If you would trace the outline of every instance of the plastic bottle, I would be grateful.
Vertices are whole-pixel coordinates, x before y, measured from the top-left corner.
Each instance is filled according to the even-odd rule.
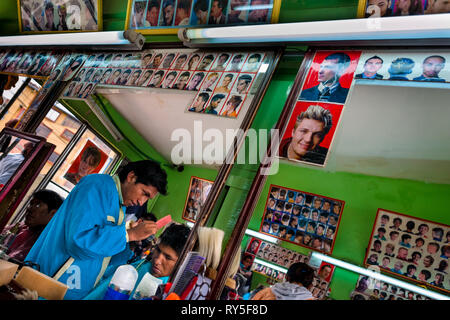
[[[138,274],[136,270],[133,266],[129,265],[121,265],[115,272],[108,286],[107,290],[103,299],[106,300],[128,300],[132,291],[133,291],[135,285],[138,278]]]

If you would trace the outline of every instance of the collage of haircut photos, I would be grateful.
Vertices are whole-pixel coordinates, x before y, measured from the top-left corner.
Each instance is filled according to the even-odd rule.
[[[381,209],[379,208],[365,258],[365,266],[378,266],[382,271],[448,292],[450,291],[449,263],[450,253],[450,226],[420,219],[406,215]]]
[[[92,31],[99,31],[98,16],[102,16],[98,12],[98,0],[18,0],[20,5],[19,18],[21,22],[21,32],[41,32],[39,31],[51,32],[75,30]]]
[[[301,254],[296,252],[253,237],[249,239],[246,249],[244,253],[244,258],[249,256],[254,261],[255,257],[288,269],[293,263],[302,262],[309,265],[309,256]],[[327,263],[323,263],[317,268],[311,265],[315,270],[315,279],[314,277],[313,285],[310,290],[314,297],[318,299],[323,299],[328,295],[330,282],[335,268],[335,266]],[[277,281],[284,281],[286,274],[283,272],[256,262],[253,261],[252,270],[272,278]]]
[[[0,73],[10,73],[18,75],[24,75],[36,78],[41,78],[48,77],[56,66],[63,55],[62,53],[47,51],[37,51],[17,50],[11,49],[13,50],[5,50],[0,52]]]
[[[102,53],[90,55],[63,94],[64,97],[77,98],[85,98],[92,93],[97,84],[123,86],[143,87],[199,91],[193,101],[188,108],[189,112],[205,113],[236,118],[248,94],[260,67],[265,57],[265,53],[213,53],[196,51],[192,52],[170,52],[158,50],[153,50],[140,53]]]
[[[358,280],[356,286],[355,290],[350,295],[351,300],[433,300],[433,299],[405,289],[393,285],[367,276],[360,275]]]
[[[344,201],[313,194],[307,192],[271,185],[265,208],[264,214],[261,225],[260,231],[273,237],[315,250],[330,254],[334,246],[334,242],[344,205]]]
[[[366,3],[365,17],[369,18],[402,16],[430,14],[449,13],[450,11],[450,7],[447,0],[407,0],[409,1],[401,0],[367,0]]]
[[[273,9],[273,0],[132,0],[131,13],[128,26],[132,29],[161,28],[184,26],[213,25],[229,25],[270,23]]]
[[[382,52],[369,50],[371,51],[366,51],[361,55],[360,62],[355,73],[355,79],[384,80],[416,81],[427,82],[434,82],[441,83],[450,82],[450,65],[448,62],[450,59],[450,51],[433,52],[429,50],[427,52],[419,51],[413,51],[406,55],[403,52],[389,51]]]
[[[279,156],[288,160],[321,166],[325,166],[330,147],[342,113],[359,59],[362,51],[317,51],[313,58],[299,96],[281,141],[279,149]]]
[[[195,223],[197,218],[199,215],[213,184],[213,181],[199,178],[197,177],[191,177],[189,188],[184,209],[182,216],[183,219]]]

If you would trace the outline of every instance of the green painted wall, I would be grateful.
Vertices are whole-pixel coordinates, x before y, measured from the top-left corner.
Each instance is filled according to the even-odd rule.
[[[448,203],[443,199],[448,199],[450,192],[450,185],[434,184],[408,180],[404,180],[338,172],[330,172],[320,169],[299,167],[291,164],[281,163],[279,172],[275,175],[269,176],[263,189],[249,225],[250,229],[259,230],[270,185],[275,184],[346,201],[338,231],[332,256],[354,264],[362,266],[378,207],[445,224],[450,224],[450,216],[445,214],[448,210]],[[335,299],[348,299],[351,292],[354,288],[359,275],[343,270],[337,270],[331,284],[331,297]],[[283,242],[284,247],[307,254],[310,250],[293,244]]]

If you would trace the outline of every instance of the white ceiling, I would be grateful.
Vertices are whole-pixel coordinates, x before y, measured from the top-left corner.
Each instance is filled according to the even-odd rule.
[[[367,85],[357,81],[350,94],[331,148],[325,168],[319,168],[298,163],[292,165],[312,167],[318,170],[350,172],[370,175],[417,180],[438,183],[450,183],[450,177],[450,90],[431,85],[431,88],[415,87],[406,87],[415,84],[396,82],[396,86],[378,85]],[[238,129],[251,100],[247,99],[237,119],[231,119],[204,114],[186,112],[187,107],[196,94],[192,92],[162,89],[120,89],[102,88],[97,90],[105,96],[112,104],[136,129],[147,141],[167,159],[171,159],[171,151],[180,141],[171,141],[171,136],[174,130],[182,128],[188,131],[192,138],[186,145],[191,147],[193,157],[189,158],[191,164],[217,168],[219,164],[201,163],[195,162],[201,153],[193,151],[201,145],[193,143],[201,140],[203,148],[211,143],[202,138],[201,133],[194,131],[194,122],[199,120],[204,134],[208,129],[217,129],[224,137],[226,129]],[[392,85],[394,82],[384,82]],[[225,157],[224,152],[221,159]]]

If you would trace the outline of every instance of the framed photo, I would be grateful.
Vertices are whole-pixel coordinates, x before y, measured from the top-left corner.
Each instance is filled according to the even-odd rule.
[[[49,0],[45,1],[33,0],[17,0],[19,19],[19,24],[20,32],[25,33],[43,33],[93,31],[102,31],[102,0]]]
[[[125,25],[125,29],[137,29],[144,34],[176,34],[179,27],[205,26],[208,25],[233,25],[277,23],[282,0],[168,0],[129,0]]]
[[[183,219],[188,221],[195,222],[200,213],[201,209],[205,202],[213,183],[213,181],[200,178],[192,176],[190,181],[189,188],[183,212],[182,217]]]
[[[276,238],[318,251],[331,254],[334,246],[335,235],[337,233],[345,202],[344,201],[293,189],[283,187],[275,185],[271,185],[267,199],[263,217],[260,228],[260,232],[267,234]]]
[[[414,292],[410,291],[376,279],[366,276],[360,275],[356,285],[355,290],[351,294],[351,300],[432,300],[431,298],[423,296]]]
[[[64,175],[64,178],[72,184],[76,185],[82,177],[91,174],[98,173],[101,169],[105,163],[109,156],[103,152],[100,148],[95,145],[92,141],[88,140],[75,159],[67,171]]]
[[[450,226],[422,219],[379,208],[377,214],[364,261],[366,266],[377,266],[382,271],[416,282],[445,291],[450,293],[450,285],[448,279],[450,251]]]
[[[408,1],[400,0],[360,0],[358,4],[358,18],[372,18],[387,17],[400,16],[419,15],[430,14],[449,13],[450,9],[448,5],[446,5],[445,1],[435,0],[412,0]]]

